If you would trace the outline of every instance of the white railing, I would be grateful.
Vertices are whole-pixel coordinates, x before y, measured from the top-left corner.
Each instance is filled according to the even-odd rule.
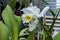
[[[50,26],[51,25],[53,20],[52,21],[53,17],[52,14],[48,11],[46,15],[45,16],[45,20],[44,20],[46,24],[46,25]],[[58,16],[53,29],[54,29],[54,34],[53,32],[54,36],[53,34],[54,37],[56,32],[57,33],[60,32],[60,16]],[[48,4],[45,4],[42,6],[47,6],[48,5],[50,7],[51,11],[52,9],[55,10],[55,9],[60,7],[60,3],[56,4],[56,2],[48,2]]]

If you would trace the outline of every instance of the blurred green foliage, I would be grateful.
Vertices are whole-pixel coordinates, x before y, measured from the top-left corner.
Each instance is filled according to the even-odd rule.
[[[4,22],[5,23],[1,22],[0,23],[0,40],[16,40],[20,39],[20,38],[19,36],[25,35],[23,34],[27,35],[29,34],[25,33],[26,30],[28,30],[28,28],[24,29],[21,29],[22,20],[20,16],[18,16],[14,15],[14,13],[9,5],[8,4],[2,13],[2,15]],[[18,34],[22,34],[23,35],[20,35]],[[25,38],[23,37],[21,37],[21,38]],[[23,40],[24,39],[22,39],[22,40]]]

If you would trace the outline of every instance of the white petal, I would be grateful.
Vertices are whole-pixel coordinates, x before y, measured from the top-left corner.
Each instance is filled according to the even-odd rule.
[[[24,14],[20,17],[24,18],[25,16],[25,14]]]
[[[37,17],[43,17],[45,14],[49,9],[49,7],[47,5],[38,16],[37,14]]]
[[[38,23],[38,19],[37,19],[33,21],[29,24],[29,31],[33,31],[36,27]]]
[[[23,9],[22,11],[26,14],[27,13],[31,14],[35,14],[35,15],[40,13],[40,9],[36,6],[32,6],[34,7],[28,7]]]
[[[30,7],[33,7],[33,5],[34,4],[30,3]]]

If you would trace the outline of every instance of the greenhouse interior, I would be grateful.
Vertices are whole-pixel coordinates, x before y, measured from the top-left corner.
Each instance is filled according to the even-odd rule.
[[[0,0],[0,40],[60,40],[60,0]]]

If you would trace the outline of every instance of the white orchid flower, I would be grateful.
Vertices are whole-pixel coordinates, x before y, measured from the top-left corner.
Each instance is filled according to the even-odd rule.
[[[40,9],[36,6],[25,8],[22,10],[25,13],[22,16],[23,23],[27,23],[27,22],[29,23],[29,31],[33,31],[36,27],[39,21],[38,18],[43,17],[45,13],[49,10],[49,7],[48,6],[43,9],[42,12],[40,13]],[[40,13],[40,14],[39,13]]]
[[[22,9],[21,11],[25,12],[24,13],[22,16],[22,19],[23,17],[25,21],[23,22],[24,24],[26,20],[27,23],[27,17],[29,17],[30,18],[31,16],[31,19],[35,17],[32,16],[39,14],[40,13],[40,9],[35,6],[31,7],[30,7]],[[27,16],[27,15],[28,15],[29,16]],[[28,21],[29,21],[29,20],[28,19]]]
[[[33,31],[37,25],[39,21],[38,19],[35,15],[31,14],[23,14],[22,17],[23,23],[29,23],[29,31]]]

